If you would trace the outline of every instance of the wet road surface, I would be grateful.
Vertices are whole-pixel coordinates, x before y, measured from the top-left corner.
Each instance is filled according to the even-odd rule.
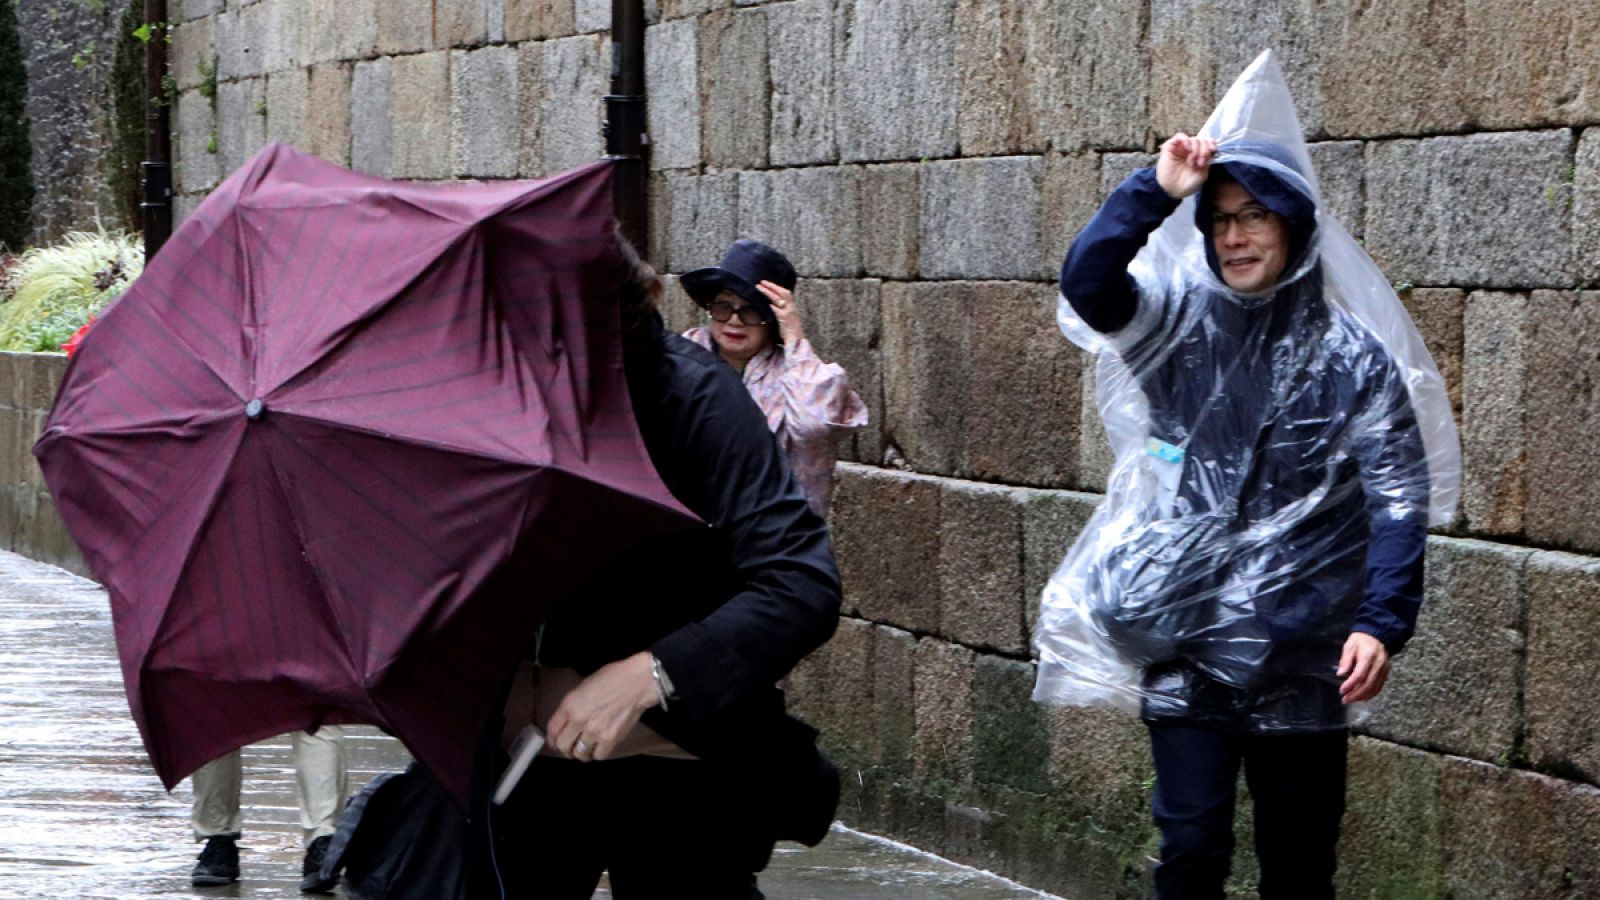
[[[55,568],[0,551],[0,898],[71,898],[129,900],[160,897],[297,898],[302,849],[292,785],[293,769],[287,740],[275,740],[245,750],[244,837],[240,843],[243,881],[224,888],[192,889],[187,876],[200,846],[193,843],[188,818],[190,796],[187,781],[169,795],[150,769],[123,693],[105,595],[97,585]],[[769,900],[1016,900],[1050,897],[1001,879],[838,826],[817,849],[782,844],[760,882]],[[352,788],[357,790],[375,774],[404,767],[408,757],[398,743],[371,728],[352,728],[346,733]]]

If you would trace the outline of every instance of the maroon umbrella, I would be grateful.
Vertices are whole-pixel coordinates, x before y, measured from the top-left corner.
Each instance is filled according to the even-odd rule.
[[[612,229],[610,166],[601,163],[541,181],[474,185],[413,185],[359,175],[274,144],[226,181],[190,216],[129,292],[100,317],[75,355],[36,450],[54,501],[94,574],[109,590],[128,699],[156,771],[169,788],[211,758],[274,734],[339,722],[375,723],[395,735],[454,792],[465,795],[475,743],[507,674],[553,599],[627,544],[695,521],[662,486],[638,435],[622,371],[616,298],[622,271]]]

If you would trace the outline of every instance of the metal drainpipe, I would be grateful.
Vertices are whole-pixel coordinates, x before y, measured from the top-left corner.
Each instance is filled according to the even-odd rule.
[[[167,98],[164,84],[167,73],[167,45],[170,29],[167,17],[168,0],[145,0],[145,21],[150,27],[150,38],[146,43],[146,94],[147,100],[146,159],[141,165],[144,198],[141,203],[146,258],[147,262],[156,254],[172,231],[172,195],[170,117],[170,105],[174,98]]]
[[[643,256],[646,251],[648,227],[648,136],[646,132],[646,100],[644,38],[645,24],[642,0],[612,0],[612,59],[610,92],[606,97],[606,155],[615,165],[613,184],[614,211],[623,233]]]

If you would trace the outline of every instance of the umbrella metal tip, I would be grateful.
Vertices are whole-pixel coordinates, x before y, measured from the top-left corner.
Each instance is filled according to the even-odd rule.
[[[249,401],[245,407],[245,415],[250,419],[255,420],[261,418],[266,408],[262,400],[258,398]]]

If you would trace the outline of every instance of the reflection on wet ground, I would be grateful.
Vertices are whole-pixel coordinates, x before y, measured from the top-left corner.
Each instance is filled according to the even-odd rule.
[[[126,705],[104,592],[92,583],[55,568],[0,551],[0,898],[86,898],[124,900],[173,896],[264,899],[296,897],[302,849],[292,785],[293,771],[287,740],[275,740],[245,750],[245,835],[240,844],[243,882],[223,888],[192,889],[187,876],[199,847],[191,841],[188,782],[168,794],[150,769]],[[880,839],[838,827],[818,849],[782,846],[760,881],[770,900],[1016,900],[1048,896]],[[347,741],[353,789],[377,773],[403,767],[408,758],[397,742],[370,728],[353,728]]]

